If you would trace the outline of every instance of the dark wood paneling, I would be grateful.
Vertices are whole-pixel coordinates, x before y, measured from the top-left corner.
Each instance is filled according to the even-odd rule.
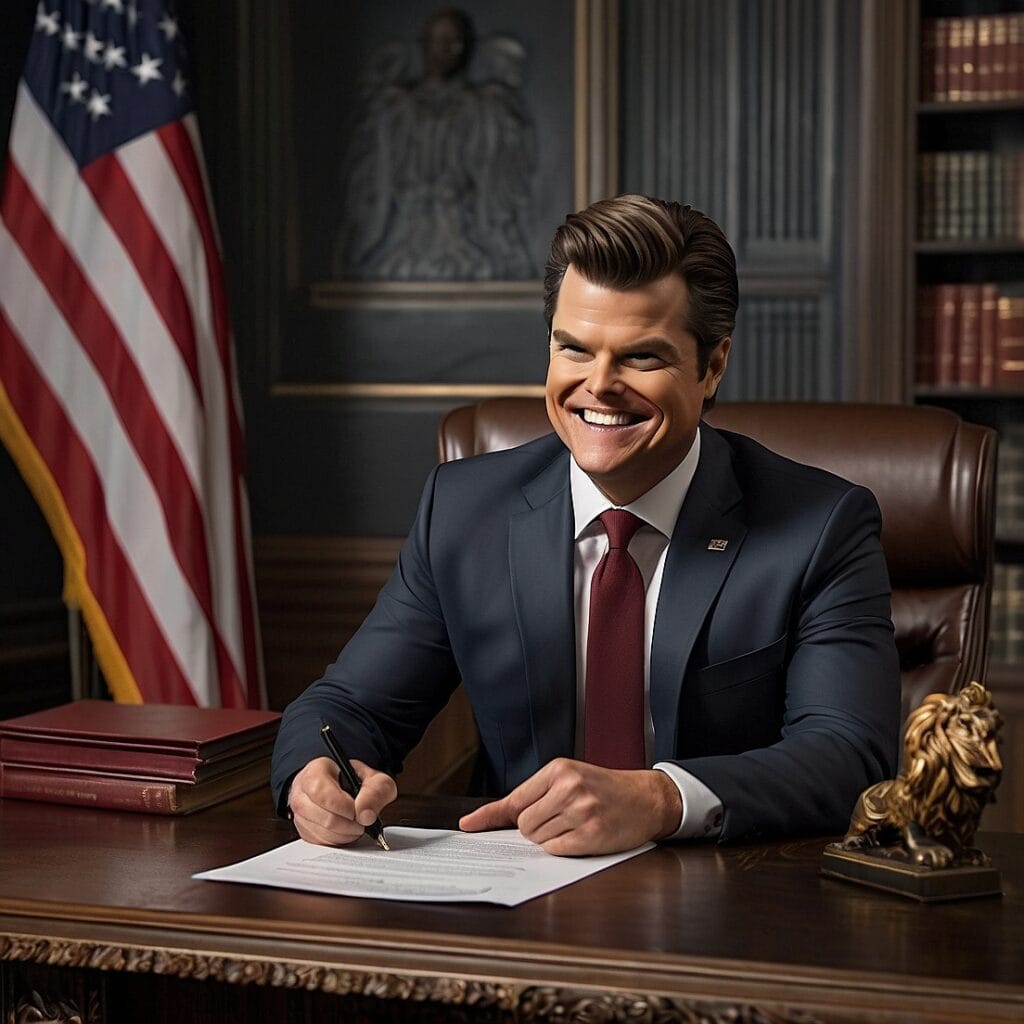
[[[399,538],[258,536],[255,540],[255,566],[270,708],[282,709],[324,671],[365,618],[394,565],[401,542]],[[468,702],[461,687],[407,759],[399,783],[402,793],[466,792],[476,750],[477,736]]]

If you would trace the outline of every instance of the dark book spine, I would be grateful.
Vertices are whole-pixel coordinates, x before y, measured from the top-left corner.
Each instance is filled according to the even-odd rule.
[[[936,345],[937,291],[936,286],[921,286],[918,291],[917,314],[917,331],[915,355],[915,377],[917,384],[928,386],[936,383],[936,366],[935,361]]]

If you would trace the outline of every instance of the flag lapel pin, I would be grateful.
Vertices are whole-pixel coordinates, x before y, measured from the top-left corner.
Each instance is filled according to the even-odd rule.
[[[712,551],[723,551],[727,548],[728,539],[714,538],[709,540],[707,550]]]

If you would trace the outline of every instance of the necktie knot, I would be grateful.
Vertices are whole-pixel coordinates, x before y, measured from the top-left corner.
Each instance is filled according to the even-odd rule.
[[[627,548],[634,534],[643,525],[643,521],[632,513],[623,509],[609,509],[599,516],[608,536],[610,549]]]

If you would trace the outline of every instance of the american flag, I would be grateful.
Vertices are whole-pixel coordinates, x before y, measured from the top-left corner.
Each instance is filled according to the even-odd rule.
[[[117,700],[259,708],[265,703],[254,597],[241,413],[218,242],[193,106],[184,43],[172,6],[159,0],[41,0],[16,103],[0,212],[0,433],[48,519],[65,561],[65,601],[80,608],[103,676]]]

